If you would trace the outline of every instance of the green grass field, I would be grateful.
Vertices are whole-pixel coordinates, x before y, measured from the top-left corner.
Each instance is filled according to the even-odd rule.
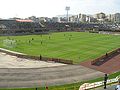
[[[53,33],[46,35],[36,35],[18,36],[1,36],[0,39],[0,47],[15,51],[24,53],[26,54],[39,56],[40,54],[45,57],[58,58],[70,60],[73,60],[75,64],[83,61],[88,60],[94,59],[108,52],[120,47],[120,35],[107,35],[83,32],[62,32],[60,33]]]

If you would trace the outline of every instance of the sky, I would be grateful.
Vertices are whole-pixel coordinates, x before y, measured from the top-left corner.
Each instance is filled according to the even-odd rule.
[[[107,14],[108,14],[112,13],[111,14],[115,13],[120,12],[120,0],[0,0],[0,18],[8,18],[17,17],[24,18],[32,16],[41,17],[53,17],[57,15],[62,15],[66,14],[65,8],[66,6],[70,6],[70,9],[69,14],[76,15],[80,13],[87,14],[93,14],[101,12],[103,12]]]

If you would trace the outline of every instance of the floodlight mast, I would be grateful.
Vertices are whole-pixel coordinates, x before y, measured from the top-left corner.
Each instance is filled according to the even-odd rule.
[[[66,19],[67,17],[67,22],[69,22],[69,18],[68,14],[69,16],[68,12],[70,9],[69,5],[68,7],[67,5],[65,9],[67,11],[67,15]]]

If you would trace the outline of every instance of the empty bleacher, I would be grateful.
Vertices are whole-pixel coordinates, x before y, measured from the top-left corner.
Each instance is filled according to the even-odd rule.
[[[34,22],[31,20],[18,20],[12,19],[14,20],[8,19],[1,19],[0,22],[0,34],[15,34],[24,33],[22,34],[27,33],[42,32],[43,31],[42,28],[43,28],[40,23],[36,22]]]

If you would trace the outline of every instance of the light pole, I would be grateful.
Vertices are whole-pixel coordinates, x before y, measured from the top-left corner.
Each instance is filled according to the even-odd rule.
[[[65,9],[67,12],[67,14],[66,19],[67,17],[67,22],[69,22],[69,18],[68,14],[69,16],[68,12],[70,9],[69,5],[68,7],[67,5]]]

